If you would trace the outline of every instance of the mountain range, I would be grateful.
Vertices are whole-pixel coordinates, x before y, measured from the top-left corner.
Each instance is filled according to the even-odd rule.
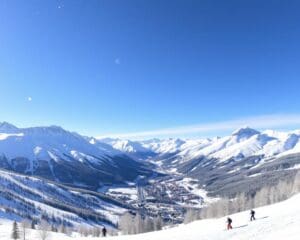
[[[298,169],[300,169],[300,131],[298,130],[283,132],[271,130],[260,131],[247,127],[243,127],[234,131],[231,135],[222,137],[191,139],[163,139],[165,140],[154,139],[143,141],[132,141],[121,139],[98,139],[98,141],[111,145],[114,149],[120,150],[135,159],[145,160],[146,159],[154,163],[162,169],[172,175],[178,175],[198,180],[198,185],[213,196],[229,196],[233,197],[237,194],[242,192],[251,193],[264,186],[264,184],[273,184],[281,180],[287,180],[292,179]]]
[[[146,153],[162,157],[171,154],[184,161],[186,161],[203,156],[211,158],[216,158],[221,161],[225,161],[232,158],[239,159],[256,155],[262,155],[265,157],[281,156],[300,152],[300,130],[298,130],[287,132],[281,132],[272,130],[268,130],[261,132],[247,127],[246,127],[235,130],[231,135],[223,137],[191,139],[165,139],[161,140],[157,139],[152,139],[144,141],[135,141],[120,139],[112,139],[106,138],[97,140],[100,142],[108,144],[115,149],[133,156],[138,153]]]
[[[150,176],[152,173],[147,163],[137,162],[121,152],[104,143],[98,142],[93,142],[93,139],[84,137],[76,133],[67,131],[58,126],[23,128],[18,128],[5,122],[0,124],[0,168],[25,174],[37,176],[72,186],[80,186],[95,190],[106,184],[119,184],[127,182],[132,182],[140,175]]]
[[[22,217],[25,213],[24,206],[33,202],[42,209],[38,213],[33,210],[32,214],[50,216],[53,211],[44,206],[48,205],[57,210],[60,219],[63,215],[62,211],[67,212],[69,222],[75,223],[84,220],[88,222],[99,223],[116,223],[115,217],[126,210],[135,211],[143,211],[144,214],[159,215],[167,221],[180,222],[186,207],[200,207],[212,198],[225,196],[233,197],[240,193],[251,194],[265,185],[276,183],[282,179],[287,180],[292,179],[300,167],[300,130],[285,132],[270,130],[260,131],[246,127],[238,129],[228,136],[209,138],[187,139],[153,139],[137,141],[127,139],[99,138],[83,136],[77,133],[68,131],[58,126],[21,128],[3,121],[0,125],[0,181],[2,185],[0,192],[0,206],[8,211],[15,208],[19,210],[13,213]],[[102,214],[98,216],[96,211],[86,206],[93,205],[97,209],[103,209]],[[75,209],[86,207],[84,214]],[[18,200],[12,204],[8,200],[13,198]],[[105,215],[105,211],[110,212]]]

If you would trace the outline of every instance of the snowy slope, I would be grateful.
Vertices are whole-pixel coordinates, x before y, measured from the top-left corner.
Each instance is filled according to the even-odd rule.
[[[300,142],[300,136],[297,131],[293,132],[285,132],[287,133],[270,131],[261,132],[248,128],[243,128],[233,132],[232,135],[214,139],[209,142],[204,146],[200,144],[198,146],[194,145],[191,149],[189,146],[182,149],[178,154],[184,161],[188,160],[202,156],[220,159],[220,161],[225,161],[233,157],[238,158],[242,158],[257,155],[255,156],[261,155],[268,157],[274,156],[279,154],[283,154],[294,149],[297,150],[292,153],[300,152],[296,147]]]
[[[73,185],[90,187],[96,189],[104,184],[111,184],[132,181],[139,175],[151,175],[152,173],[144,163],[140,163],[134,160],[115,149],[106,143],[98,142],[91,138],[84,137],[76,133],[67,131],[62,128],[57,126],[24,128],[18,128],[8,123],[0,123],[0,168],[27,174],[39,176],[62,183]]]
[[[208,139],[165,139],[161,140],[157,139],[152,139],[145,141],[132,141],[119,139],[115,139],[112,141],[106,141],[106,143],[110,144],[112,147],[124,152],[132,152],[147,151],[155,153],[160,158],[165,155],[173,154],[173,157],[186,161],[204,156],[208,158],[215,158],[220,160],[221,162],[233,158],[239,159],[251,156],[257,156],[262,155],[266,157],[270,157],[278,155],[285,155],[300,152],[300,134],[299,130],[288,132],[281,132],[269,130],[262,132],[252,129],[248,127],[244,127],[234,131],[231,135],[219,138]],[[104,140],[99,139],[99,143]]]
[[[198,221],[188,224],[160,231],[136,235],[131,235],[115,237],[110,239],[123,240],[154,240],[164,240],[168,239],[177,240],[232,240],[279,240],[283,239],[298,240],[300,233],[299,225],[300,219],[300,208],[299,204],[300,198],[300,193],[290,199],[283,202],[268,206],[263,207],[256,209],[256,214],[257,220],[253,222],[249,222],[249,213],[248,211],[235,214],[230,216],[233,220],[233,229],[229,231],[225,230],[226,224],[225,225],[226,218],[203,220]],[[0,220],[0,239],[9,239],[12,222],[5,220]],[[81,237],[73,235],[73,237],[55,233],[52,234],[50,239],[57,239],[61,240],[74,239],[82,240],[83,239],[95,239],[92,237]],[[29,240],[39,240],[37,231],[31,231]]]
[[[223,195],[234,195],[243,191],[250,192],[258,188],[263,187],[263,184],[271,184],[280,180],[284,180],[293,177],[294,171],[300,164],[300,131],[281,132],[272,130],[267,130],[262,132],[246,127],[235,130],[230,136],[201,139],[167,139],[165,140],[153,139],[137,142],[153,154],[150,160],[154,163],[161,169],[172,176],[179,175],[183,177],[188,177],[197,180],[199,185],[214,196]],[[147,156],[144,160],[149,160]],[[123,149],[124,153],[129,154]]]
[[[57,221],[63,219],[73,225],[77,225],[83,222],[91,224],[106,224],[110,223],[115,224],[117,220],[117,216],[126,210],[127,206],[122,203],[108,197],[104,195],[80,189],[71,188],[41,179],[37,178],[0,170],[0,217],[17,220],[21,220],[23,218],[32,219],[41,219],[41,215],[49,217],[49,221],[55,217]]]
[[[100,143],[102,142],[110,145],[115,149],[120,150],[120,151],[129,153],[136,152],[147,152],[150,150],[146,148],[139,142],[128,140],[122,139],[104,138],[105,139],[100,139],[102,140],[97,142]]]
[[[78,161],[82,161],[84,155],[104,157],[107,154],[111,154],[111,150],[109,146],[102,144],[103,148],[101,150],[89,143],[81,136],[77,134],[69,132],[57,126],[43,127],[37,127],[21,129],[14,128],[14,133],[7,133],[7,128],[4,129],[0,127],[1,131],[0,136],[0,152],[10,159],[18,157],[24,157],[30,159],[36,159],[40,158],[45,160],[51,159],[54,155],[58,158],[64,158],[63,155],[69,155],[74,157]]]
[[[159,240],[167,239],[180,240],[196,240],[200,239],[205,240],[221,240],[225,239],[236,240],[256,240],[265,239],[271,240],[284,239],[288,237],[289,240],[299,239],[300,229],[299,230],[300,216],[300,208],[299,204],[300,198],[299,194],[284,202],[260,208],[256,210],[257,216],[257,220],[254,222],[249,222],[249,212],[243,212],[232,215],[234,229],[230,231],[225,230],[225,226],[226,218],[197,221],[190,224],[184,225],[174,228],[158,232],[134,236],[127,236],[116,238],[122,240],[135,240],[139,239],[150,240],[154,239]]]
[[[171,139],[165,139],[161,140],[155,139],[150,140],[141,142],[141,143],[144,147],[153,151],[156,153],[163,154],[174,153],[178,151],[181,147],[182,145],[186,143],[186,141],[179,139],[175,139],[169,138]]]

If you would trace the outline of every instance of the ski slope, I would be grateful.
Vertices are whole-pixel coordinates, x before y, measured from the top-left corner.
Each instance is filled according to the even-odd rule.
[[[239,213],[231,215],[233,222],[233,229],[229,231],[225,229],[226,227],[226,217],[218,219],[202,220],[185,225],[157,232],[149,233],[141,235],[127,236],[122,236],[114,239],[119,240],[137,240],[141,239],[146,240],[165,240],[169,239],[176,240],[252,240],[268,239],[273,240],[288,238],[286,239],[293,240],[300,239],[300,208],[299,204],[300,200],[300,194],[299,194],[286,201],[269,206],[256,209],[256,216],[257,220],[253,222],[249,222],[249,211]]]
[[[249,222],[249,211],[239,213],[231,215],[233,222],[233,229],[229,231],[225,229],[226,225],[226,217],[216,219],[202,220],[172,228],[160,231],[136,235],[132,235],[113,237],[109,237],[106,239],[123,240],[170,240],[226,240],[277,240],[285,239],[294,240],[299,239],[300,231],[299,225],[300,221],[300,193],[290,199],[283,202],[272,205],[259,208],[256,209],[256,216],[257,220],[253,222]],[[7,220],[0,220],[0,239],[6,240],[10,239],[10,235],[12,227],[12,222]],[[58,233],[52,233],[48,240],[63,240],[76,239],[81,240],[85,239],[87,240],[96,239],[93,237],[68,236]],[[27,239],[34,240],[40,239],[37,231],[34,230],[29,233]]]

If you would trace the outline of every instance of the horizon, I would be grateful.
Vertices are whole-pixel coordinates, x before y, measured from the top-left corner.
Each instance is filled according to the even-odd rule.
[[[99,140],[107,138],[129,140],[136,141],[140,141],[154,139],[158,139],[162,140],[167,139],[197,139],[206,138],[223,137],[232,134],[236,131],[241,129],[248,128],[262,132],[270,130],[281,132],[291,132],[300,130],[299,123],[300,125],[300,115],[271,115],[267,116],[259,116],[250,118],[230,120],[229,121],[208,123],[196,125],[180,126],[176,128],[160,129],[139,132],[125,133],[101,135],[86,135],[75,129],[69,129],[60,125],[38,125],[22,126],[6,121],[0,121],[0,125],[5,124],[11,125],[19,129],[24,129],[38,127],[58,127],[70,132],[79,134],[82,136],[92,137]]]
[[[86,1],[29,1],[1,1],[0,6],[1,23],[0,28],[2,50],[0,54],[0,63],[1,91],[0,100],[2,108],[0,118],[19,126],[41,126],[56,125],[79,132],[88,136],[122,136],[143,137],[147,134],[156,137],[164,136],[169,137],[192,137],[196,134],[211,135],[228,133],[234,127],[218,126],[238,121],[234,126],[247,125],[255,125],[255,120],[267,117],[271,128],[285,129],[300,128],[298,90],[300,86],[299,78],[300,30],[297,26],[300,19],[298,12],[300,2],[260,1],[241,2],[237,0],[223,1],[185,1],[177,0],[170,2],[153,1],[143,2],[132,0],[125,2],[120,0]],[[259,123],[258,127],[267,128],[267,124]]]

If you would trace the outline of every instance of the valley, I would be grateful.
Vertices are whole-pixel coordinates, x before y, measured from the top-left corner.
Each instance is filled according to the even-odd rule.
[[[238,129],[229,136],[201,139],[152,139],[144,141],[137,141],[118,139],[99,139],[79,135],[56,126],[27,128],[22,129],[5,122],[0,124],[0,176],[2,182],[0,196],[1,211],[10,213],[12,217],[21,219],[26,216],[33,220],[43,216],[58,225],[63,223],[69,226],[79,225],[84,223],[90,225],[105,225],[115,228],[120,217],[126,212],[152,217],[160,217],[166,225],[182,223],[187,209],[199,209],[221,198],[228,197],[232,198],[241,193],[250,195],[265,186],[277,184],[281,180],[292,180],[298,171],[300,164],[300,132],[296,130],[291,132],[259,131],[249,128]],[[7,201],[13,197],[16,201]]]

